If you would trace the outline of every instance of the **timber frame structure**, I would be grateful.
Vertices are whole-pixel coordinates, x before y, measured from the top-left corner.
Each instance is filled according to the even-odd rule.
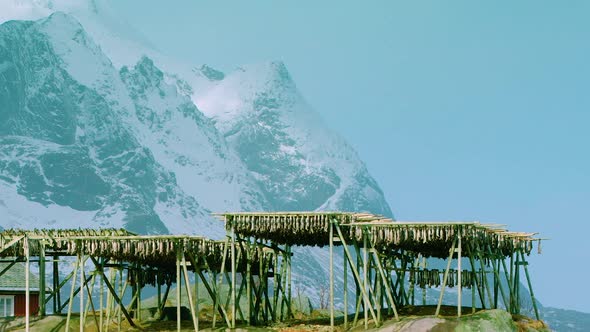
[[[236,316],[249,324],[264,323],[291,318],[290,299],[285,290],[289,288],[291,255],[289,251],[259,243],[243,241],[237,242],[229,240],[217,241],[198,236],[178,235],[138,235],[119,229],[63,229],[59,230],[5,230],[0,233],[0,257],[4,266],[0,271],[0,276],[18,262],[25,262],[26,305],[25,330],[30,330],[29,288],[41,288],[39,315],[44,317],[52,303],[52,314],[62,314],[67,311],[65,330],[70,331],[72,312],[78,312],[80,332],[91,318],[98,331],[107,331],[114,324],[121,328],[121,322],[125,319],[133,327],[140,326],[142,318],[142,290],[147,284],[157,288],[156,317],[162,318],[172,283],[176,283],[176,299],[181,299],[181,292],[186,292],[194,330],[199,330],[199,298],[208,297],[213,303],[213,328],[218,320],[229,327],[235,326]],[[30,285],[30,263],[38,263],[39,275],[39,285]],[[177,329],[181,330],[181,301],[176,301],[176,313]],[[52,281],[50,291],[46,292],[47,276],[50,269]],[[65,270],[62,264],[69,265],[71,272],[62,278],[60,272]],[[244,308],[239,307],[241,297],[246,297],[248,306]],[[199,283],[204,285],[207,294],[199,294]],[[69,297],[62,296],[69,282]],[[195,287],[191,288],[190,271],[194,274],[193,279]],[[79,307],[74,309],[74,298],[78,301]],[[99,295],[95,290],[97,281]]]
[[[229,328],[235,328],[237,323],[251,325],[269,323],[293,318],[291,264],[294,246],[310,246],[329,247],[329,296],[330,324],[334,327],[336,313],[335,290],[335,257],[342,257],[342,307],[345,328],[356,326],[360,318],[367,329],[371,321],[377,327],[388,317],[398,318],[398,308],[416,303],[416,288],[441,287],[435,315],[439,315],[446,287],[457,287],[457,317],[462,315],[463,288],[470,288],[472,312],[479,308],[504,308],[515,315],[521,313],[520,282],[524,271],[535,315],[539,318],[526,260],[538,239],[531,233],[508,232],[500,225],[482,224],[478,222],[396,222],[378,215],[344,212],[262,212],[258,213],[225,213],[216,215],[225,222],[227,233],[225,240],[212,240],[199,236],[177,235],[138,235],[122,230],[111,229],[45,230],[5,230],[0,233],[0,257],[7,267],[0,269],[0,276],[18,262],[25,262],[27,311],[25,320],[26,330],[30,328],[29,289],[37,286],[41,289],[39,315],[67,313],[66,332],[70,329],[72,312],[78,312],[81,332],[87,321],[93,320],[98,331],[105,331],[125,320],[132,326],[142,325],[142,289],[149,284],[157,289],[156,317],[162,318],[172,283],[176,283],[176,299],[186,292],[194,330],[199,330],[199,298],[208,297],[213,303],[213,328],[218,320]],[[426,258],[446,258],[445,270],[426,269]],[[39,285],[29,285],[30,263],[38,263]],[[176,301],[177,330],[181,330],[181,301]],[[198,294],[201,282],[207,294]],[[59,273],[72,270],[64,278]],[[349,306],[349,293],[355,294]],[[78,309],[74,309],[74,298],[78,303]],[[422,304],[426,304],[424,290]]]
[[[293,246],[327,246],[329,250],[329,295],[330,325],[334,327],[335,315],[335,293],[334,259],[336,247],[340,247],[343,271],[343,316],[345,329],[349,327],[348,280],[351,274],[355,287],[353,319],[352,326],[356,325],[361,313],[365,328],[369,327],[369,320],[378,326],[384,321],[384,314],[398,319],[398,307],[415,304],[416,288],[440,287],[440,294],[437,302],[435,315],[439,317],[446,287],[457,287],[457,317],[462,315],[463,288],[470,288],[472,313],[476,310],[477,300],[481,309],[502,307],[513,314],[521,314],[521,273],[524,272],[536,320],[540,319],[526,260],[536,242],[540,253],[541,238],[534,238],[535,233],[510,232],[501,225],[475,222],[408,222],[396,221],[374,214],[343,212],[274,212],[270,213],[225,213],[217,215],[225,221],[227,231],[234,241],[238,239],[263,239],[276,245]],[[446,269],[439,271],[426,269],[426,258],[437,258],[446,259]],[[427,302],[423,294],[423,305]],[[466,270],[464,261],[468,261]]]

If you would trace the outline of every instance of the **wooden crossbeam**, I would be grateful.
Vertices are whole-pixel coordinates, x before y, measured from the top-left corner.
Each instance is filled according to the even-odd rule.
[[[97,269],[97,272],[104,278],[105,284],[113,297],[118,304],[121,311],[124,315],[127,320],[132,327],[136,327],[136,325],[126,309],[124,305],[113,287],[108,280],[104,274],[104,271],[100,268],[100,264],[98,263],[94,257],[90,256],[90,258],[94,264]]]

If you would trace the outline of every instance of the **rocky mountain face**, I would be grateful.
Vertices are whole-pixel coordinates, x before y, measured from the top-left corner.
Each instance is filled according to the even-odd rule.
[[[229,144],[237,153],[257,182],[272,207],[279,210],[351,210],[367,211],[392,216],[392,212],[383,197],[382,191],[372,178],[354,150],[339,136],[331,132],[298,91],[285,65],[279,61],[263,64],[244,66],[220,80],[209,90],[198,96],[197,102],[204,113],[212,119]]]
[[[132,109],[127,109],[120,104],[129,102],[113,98],[125,89],[118,73],[73,18],[61,13],[57,13],[46,19],[36,22],[11,21],[0,26],[0,162],[2,227],[124,227],[142,233],[160,233],[169,231],[161,216],[167,213],[196,217],[208,214],[195,198],[186,194],[179,188],[173,173],[163,167],[155,158],[151,150],[142,143],[128,122]],[[20,200],[27,204],[10,204]],[[177,223],[186,223],[181,217]],[[51,36],[52,31],[60,32]]]
[[[38,21],[9,21],[0,26],[0,140],[0,173],[3,189],[0,213],[4,215],[2,227],[67,227],[68,221],[59,219],[59,212],[47,214],[43,210],[59,210],[77,218],[75,225],[87,227],[122,226],[141,233],[203,233],[210,236],[220,236],[223,232],[221,224],[213,222],[209,212],[232,210],[296,210],[341,209],[367,211],[392,215],[381,191],[353,150],[339,137],[329,131],[300,95],[283,64],[273,63],[241,69],[227,76],[204,65],[194,74],[210,82],[208,87],[197,93],[189,83],[157,67],[149,57],[143,55],[135,65],[116,68],[107,56],[72,16],[58,12]],[[26,199],[26,207],[6,203]]]

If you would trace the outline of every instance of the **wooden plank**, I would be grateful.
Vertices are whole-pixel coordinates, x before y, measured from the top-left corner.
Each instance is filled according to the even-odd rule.
[[[445,288],[448,278],[448,274],[455,250],[456,240],[456,238],[454,238],[452,244],[449,255],[447,264],[444,275],[438,302],[437,307],[435,314],[435,316],[439,316],[441,306]]]
[[[108,280],[104,274],[104,272],[100,267],[99,269],[100,264],[96,261],[94,257],[91,256],[89,257],[94,264],[97,269],[97,272],[104,278],[105,284],[111,293],[114,299],[119,305],[120,310],[123,314],[129,323],[132,327],[137,327],[126,309],[123,304],[121,300],[117,294],[115,290]]]
[[[199,331],[199,325],[198,314],[195,309],[195,307],[192,296],[192,293],[190,289],[190,285],[186,263],[186,259],[184,255],[182,255],[182,265],[185,283],[189,305],[193,322],[193,324],[195,331]]]
[[[25,264],[25,307],[26,305],[25,312],[25,328],[26,332],[30,332],[30,265],[29,258],[30,260],[29,253],[30,255],[29,246],[29,241],[26,236],[24,239],[23,249],[25,256],[26,263]]]
[[[530,295],[531,295],[531,298],[533,306],[535,312],[535,316],[537,320],[540,320],[540,317],[533,289],[529,274],[527,265],[523,265],[526,277]],[[522,251],[520,251],[520,253],[522,261],[526,261],[524,255]]]
[[[352,261],[352,257],[349,251],[345,240],[338,224],[337,223],[333,225],[342,241],[344,249],[354,277],[360,286],[362,282],[359,273],[356,267]],[[366,289],[360,288],[362,294],[362,298],[367,302],[370,302],[368,296]],[[377,321],[375,313],[372,307],[370,305],[368,308],[374,320]],[[367,308],[364,309],[367,310]]]
[[[457,299],[457,316],[461,318],[462,310],[462,270],[461,266],[462,254],[462,237],[460,233],[459,233],[458,237],[457,256],[458,254],[457,268],[458,272]]]
[[[334,230],[334,223],[330,219],[329,230],[329,284],[330,318],[330,325],[333,330],[334,326],[334,265],[334,252],[333,254],[334,249],[334,245],[333,241],[334,235],[333,228]]]

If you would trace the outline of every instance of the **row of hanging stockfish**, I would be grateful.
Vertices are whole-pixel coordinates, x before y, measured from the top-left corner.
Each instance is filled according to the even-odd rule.
[[[39,256],[42,246],[47,254],[55,254],[66,256],[86,255],[120,261],[136,262],[148,265],[175,265],[178,251],[198,257],[212,258],[219,261],[223,253],[224,242],[210,240],[202,237],[161,235],[157,236],[139,236],[123,230],[106,229],[100,230],[84,230],[35,230],[31,231],[17,230],[7,230],[0,232],[0,248],[2,257],[25,256],[25,235],[27,239],[29,256]]]
[[[371,242],[376,248],[395,250],[403,249],[419,253],[426,257],[446,258],[453,241],[458,234],[468,242],[464,247],[471,245],[474,252],[477,250],[483,253],[490,252],[489,256],[508,256],[518,250],[523,250],[529,255],[533,246],[533,233],[515,233],[476,222],[437,222],[433,223],[407,222],[396,222],[378,215],[363,213],[335,212],[279,212],[265,213],[257,212],[253,213],[227,213],[218,215],[224,219],[228,231],[234,230],[239,237],[251,237],[272,241],[278,244],[320,246],[329,245],[330,223],[333,222],[339,225],[347,242],[354,239],[358,244],[362,243],[364,234],[368,234]],[[337,236],[336,230],[333,235]]]
[[[114,229],[35,229],[31,230],[15,229],[5,229],[0,232],[0,257],[24,256],[25,237],[27,238],[28,246],[30,255],[39,255],[39,245],[41,240],[48,241],[57,238],[85,237],[89,238],[94,237],[106,238],[111,237],[132,236],[136,235],[123,229]]]
[[[350,214],[342,213],[318,213],[310,212],[308,213],[246,213],[226,214],[220,215],[225,218],[227,231],[233,229],[235,233],[242,237],[251,237],[273,241],[274,243],[288,245],[297,245],[324,246],[329,244],[329,231],[330,221],[336,219],[340,221],[347,218],[350,218]]]
[[[130,272],[127,275],[127,280],[130,285],[133,285],[143,287],[147,285],[155,286],[159,284],[160,285],[171,284],[176,282],[176,278],[175,269],[164,269],[164,270],[149,268],[137,268],[135,269],[129,269]]]
[[[422,270],[413,270],[409,271],[410,275],[410,282],[413,282],[417,286],[422,288],[431,287],[440,287],[444,281],[444,271],[436,269],[424,269]],[[462,288],[471,288],[477,283],[481,284],[482,274],[469,270],[462,270],[461,275],[461,282]],[[458,270],[450,269],[447,278],[446,287],[456,287],[459,283]]]
[[[164,273],[160,278],[164,284],[174,276],[167,272],[174,271],[177,257],[185,256],[185,260],[189,263],[189,269],[194,270],[193,263],[201,270],[219,272],[223,269],[229,272],[231,259],[230,241],[217,241],[195,236],[167,235],[143,236],[134,234],[124,230],[114,229],[92,229],[30,230],[8,229],[0,233],[0,257],[22,257],[26,256],[25,247],[25,242],[28,247],[29,256],[40,256],[42,247],[47,255],[70,256],[91,256],[116,261],[132,263],[135,268],[144,272],[137,277],[141,279],[141,284],[153,284],[157,282],[158,273]],[[245,241],[237,241],[236,246],[238,272],[245,271],[249,263],[257,269],[261,259],[271,263],[264,264],[268,268],[272,268],[272,260],[276,252]],[[159,267],[164,269],[153,270],[148,267]]]
[[[377,223],[373,224],[369,222],[356,224],[349,228],[350,237],[360,242],[365,235],[375,247],[386,250],[404,250],[419,253],[426,257],[447,258],[452,245],[460,236],[462,240],[462,250],[466,256],[471,249],[475,256],[476,250],[482,253],[487,257],[492,254],[496,256],[508,256],[520,249],[527,254],[531,252],[533,245],[532,233],[514,233],[475,222],[465,223]]]

